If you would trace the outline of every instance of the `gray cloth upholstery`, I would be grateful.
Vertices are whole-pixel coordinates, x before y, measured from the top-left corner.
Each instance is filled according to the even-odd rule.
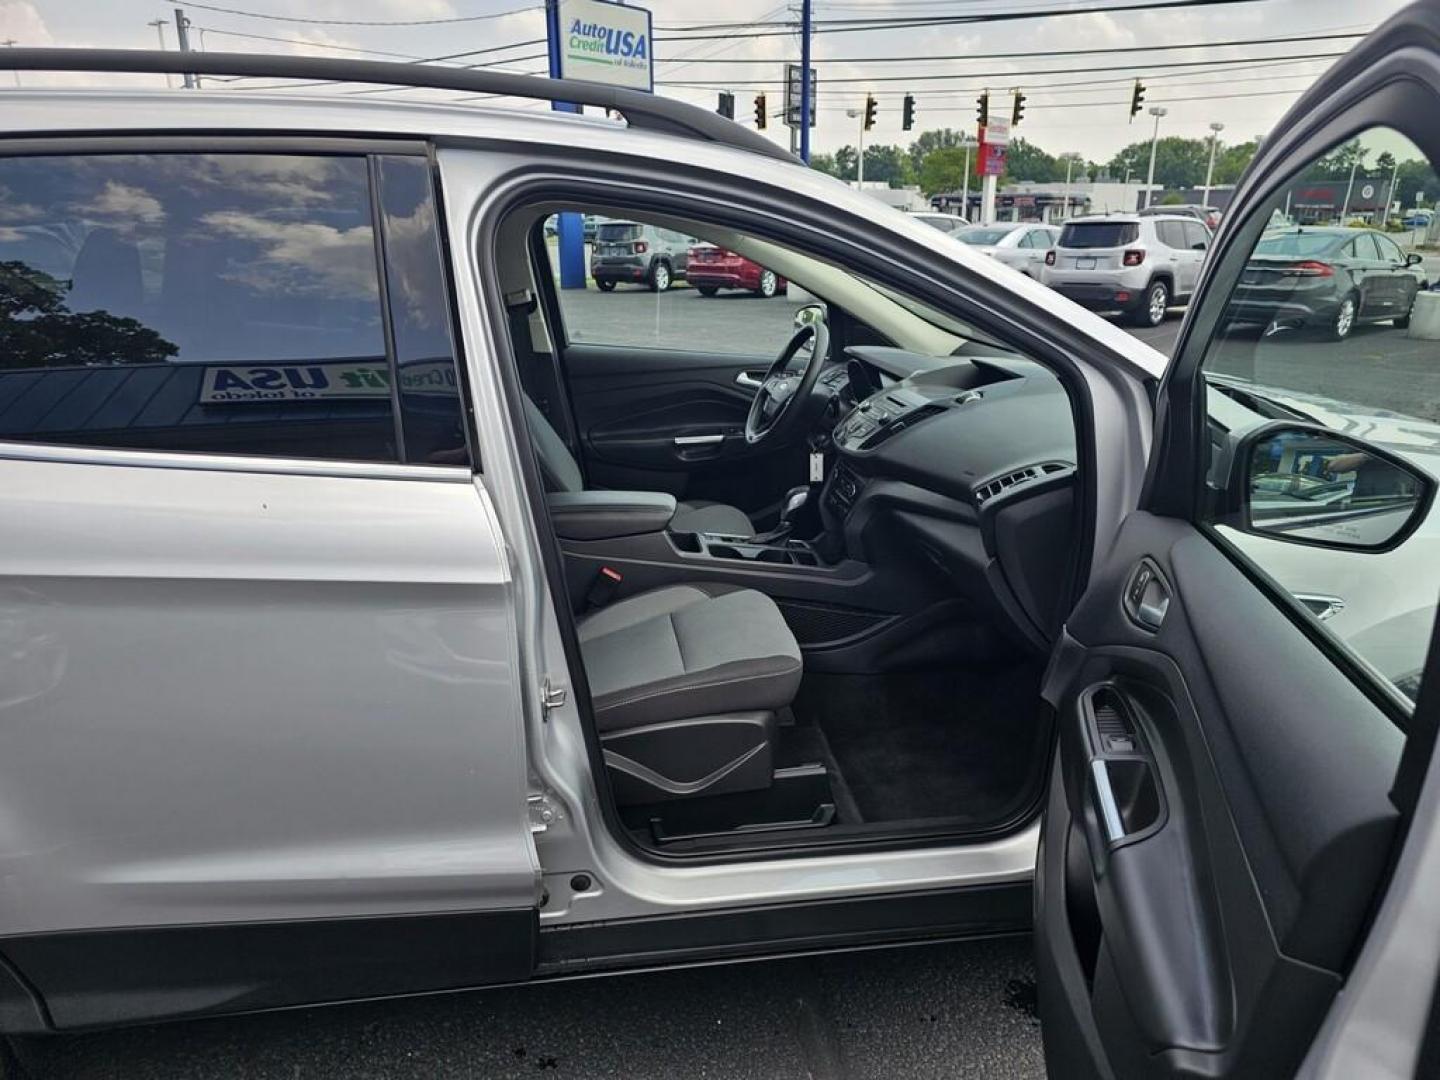
[[[523,401],[536,455],[547,492],[573,493],[584,491],[584,482],[580,467],[559,435],[542,412],[528,396],[524,394]],[[743,512],[726,504],[704,501],[680,502],[670,527],[676,532],[707,532],[749,537],[755,534],[754,526]]]
[[[723,503],[701,501],[679,502],[670,526],[673,531],[691,533],[709,533],[733,536],[748,537],[755,535],[754,525],[746,515],[737,508]]]
[[[534,448],[547,490],[565,492],[578,492],[584,489],[583,477],[578,464],[563,441],[543,413],[527,395],[522,395],[527,420]]]
[[[775,711],[789,704],[798,690],[802,671],[801,652],[773,600],[755,590],[739,589],[716,594],[702,586],[686,584],[659,588],[629,597],[579,619],[577,629],[599,730],[608,732],[672,720],[755,710]]]

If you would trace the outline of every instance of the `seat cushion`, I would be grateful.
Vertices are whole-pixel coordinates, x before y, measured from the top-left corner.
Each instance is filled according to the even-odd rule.
[[[759,710],[777,710],[789,704],[798,688],[802,670],[801,651],[772,599],[756,591],[740,589],[718,593],[698,584],[661,587],[617,602],[578,620],[578,635],[599,729],[606,732],[677,719]]]
[[[723,503],[704,501],[680,502],[670,525],[673,532],[708,533],[734,536],[749,537],[755,535],[755,528],[749,518],[737,508]]]

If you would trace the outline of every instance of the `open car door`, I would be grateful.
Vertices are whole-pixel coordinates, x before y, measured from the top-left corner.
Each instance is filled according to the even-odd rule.
[[[1036,889],[1037,962],[1046,1057],[1054,1077],[1293,1076],[1352,967],[1384,890],[1440,709],[1440,687],[1421,688],[1440,588],[1440,515],[1434,508],[1440,465],[1440,343],[1411,336],[1409,326],[1440,297],[1425,292],[1383,322],[1361,318],[1348,270],[1315,254],[1344,226],[1381,229],[1416,191],[1393,178],[1426,175],[1440,158],[1440,16],[1430,3],[1403,12],[1336,65],[1288,114],[1262,148],[1232,201],[1157,401],[1157,426],[1145,493],[1069,620],[1046,681],[1045,696],[1058,712],[1060,739],[1048,795]],[[1344,206],[1314,196],[1353,168],[1366,178]],[[1416,252],[1410,269],[1433,283],[1426,256]],[[1408,253],[1418,240],[1395,232]]]

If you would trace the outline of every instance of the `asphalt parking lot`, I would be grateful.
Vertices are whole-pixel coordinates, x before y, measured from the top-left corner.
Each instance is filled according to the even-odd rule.
[[[573,982],[134,1029],[50,1041],[34,1049],[35,1080],[237,1080],[518,1078],[540,1076],[658,1080],[662,1078],[863,1080],[895,1077],[1024,1080],[1044,1077],[1028,937],[889,949]]]

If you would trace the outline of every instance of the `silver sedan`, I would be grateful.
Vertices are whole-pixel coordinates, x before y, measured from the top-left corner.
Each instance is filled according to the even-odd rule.
[[[1035,223],[1002,223],[989,226],[976,226],[956,234],[956,238],[1032,277],[1039,277],[1038,271],[1043,262],[1045,252],[1055,244],[1059,235],[1058,227]]]

